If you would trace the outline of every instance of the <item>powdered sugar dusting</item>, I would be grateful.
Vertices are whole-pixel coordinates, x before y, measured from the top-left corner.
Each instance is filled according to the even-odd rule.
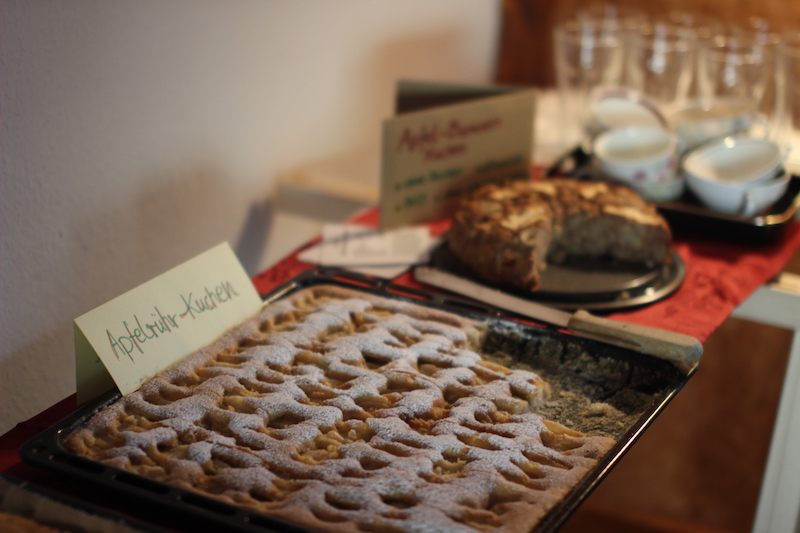
[[[341,531],[469,532],[478,530],[527,531],[564,497],[613,445],[612,439],[588,437],[543,419],[534,410],[548,398],[549,386],[533,372],[490,363],[480,356],[481,325],[448,312],[335,287],[314,287],[265,308],[256,319],[230,332],[224,339],[182,361],[100,413],[67,439],[66,446],[75,452],[127,470],[208,494],[308,528]]]

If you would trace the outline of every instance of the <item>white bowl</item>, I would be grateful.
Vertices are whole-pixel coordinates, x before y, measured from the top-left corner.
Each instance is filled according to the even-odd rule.
[[[699,179],[731,184],[745,184],[773,178],[781,169],[786,155],[777,143],[766,139],[749,137],[728,137],[699,147],[689,152],[683,159],[684,172]]]
[[[770,128],[766,117],[757,110],[753,102],[749,100],[724,98],[691,101],[671,115],[668,120],[680,139],[682,151],[695,148],[706,142],[728,136],[750,131],[755,125],[760,125],[761,130],[768,132]]]
[[[779,174],[771,179],[743,184],[720,181],[686,173],[686,180],[689,188],[705,206],[714,211],[725,214],[749,217],[755,216],[776,202],[787,190],[791,177],[788,172],[779,172]]]
[[[593,147],[593,153],[602,172],[611,179],[626,184],[638,192],[646,199],[652,201],[666,201],[673,200],[680,196],[683,190],[683,178],[677,174],[677,137],[664,129],[650,126],[631,126],[606,131],[596,138]]]
[[[608,130],[633,126],[647,126],[659,128],[667,128],[667,122],[656,105],[651,102],[635,91],[624,89],[604,90],[594,90],[589,98],[587,105],[590,120],[588,130],[591,137],[595,137]]]

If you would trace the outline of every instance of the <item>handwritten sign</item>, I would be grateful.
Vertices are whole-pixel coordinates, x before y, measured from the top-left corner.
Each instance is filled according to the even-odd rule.
[[[227,243],[223,243],[74,320],[78,401],[83,402],[109,389],[113,381],[124,395],[137,390],[142,382],[187,355],[213,342],[229,329],[260,311],[262,302],[250,279]]]
[[[382,231],[406,225],[421,223],[443,217],[450,213],[458,196],[479,184],[490,180],[526,178],[530,176],[534,127],[535,93],[532,89],[516,92],[503,91],[497,95],[470,99],[463,94],[458,95],[458,103],[414,111],[384,121],[380,210],[380,227]],[[443,101],[443,95],[433,96],[433,101]],[[423,99],[417,86],[416,101]]]

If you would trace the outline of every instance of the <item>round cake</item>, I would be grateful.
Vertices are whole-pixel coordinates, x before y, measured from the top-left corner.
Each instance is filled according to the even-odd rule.
[[[466,196],[454,213],[448,236],[448,248],[465,273],[492,285],[511,289],[534,290],[539,288],[541,274],[548,262],[561,263],[571,256],[595,258],[607,257],[622,261],[657,265],[663,263],[671,251],[671,234],[668,224],[654,207],[629,188],[602,182],[558,178],[539,181],[522,180],[484,185]]]

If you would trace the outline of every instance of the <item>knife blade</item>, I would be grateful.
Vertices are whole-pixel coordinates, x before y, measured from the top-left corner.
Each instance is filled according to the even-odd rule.
[[[574,335],[629,349],[671,361],[682,370],[686,371],[699,361],[703,351],[702,343],[694,337],[662,329],[628,323],[596,316],[584,310],[578,310],[572,313],[514,296],[463,277],[427,266],[419,266],[414,269],[414,276],[418,281],[457,293],[508,311],[566,329]]]

